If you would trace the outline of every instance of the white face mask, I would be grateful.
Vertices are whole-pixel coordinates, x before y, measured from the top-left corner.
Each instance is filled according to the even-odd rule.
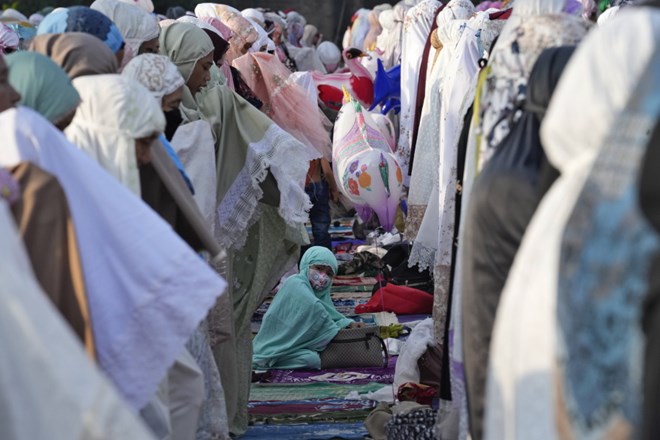
[[[309,268],[308,278],[310,283],[313,289],[318,292],[326,289],[331,286],[332,281],[331,277],[325,273],[316,269]]]

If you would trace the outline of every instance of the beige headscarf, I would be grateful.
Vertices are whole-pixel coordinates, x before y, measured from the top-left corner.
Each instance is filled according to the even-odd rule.
[[[118,72],[118,66],[116,56],[102,41],[91,34],[74,32],[70,33],[37,35],[29,45],[29,50],[40,53],[49,57],[65,71],[71,79],[87,75],[110,74]]]
[[[83,100],[71,124],[66,130],[67,139],[94,158],[99,164],[137,195],[140,196],[140,182],[135,149],[135,140],[163,132],[166,122],[161,107],[148,90],[136,80],[122,75],[98,75],[78,78],[73,83]]]
[[[192,24],[176,22],[163,29],[160,37],[161,53],[168,56],[176,66],[186,82],[187,82],[191,75],[197,62],[202,58],[213,52],[214,47],[210,38],[205,34],[203,30]]]

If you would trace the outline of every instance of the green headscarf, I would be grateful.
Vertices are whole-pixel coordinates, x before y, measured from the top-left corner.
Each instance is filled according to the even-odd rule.
[[[21,104],[35,110],[51,122],[56,123],[76,108],[80,102],[80,97],[66,73],[54,62],[49,58],[41,54],[33,52],[18,52],[8,55],[5,59],[9,68],[9,82],[21,95]]]
[[[314,291],[308,279],[309,270],[312,265],[329,266],[336,274],[337,262],[332,252],[325,248],[316,246],[309,249],[304,255],[300,264],[300,273],[288,279],[275,297],[264,318],[259,332],[253,342],[253,369],[321,368],[319,354],[341,329],[349,325],[353,321],[338,312],[332,303],[330,295],[331,286],[320,292]]]
[[[330,267],[335,275],[337,273],[338,265],[336,258],[330,250],[324,247],[317,246],[313,246],[306,251],[301,260],[299,267],[300,272],[299,275],[306,279],[307,279],[309,272],[309,268],[314,265],[325,266]],[[330,287],[317,295],[318,296],[330,293]]]
[[[210,38],[203,30],[192,24],[186,23],[173,23],[162,30],[159,38],[161,51],[162,54],[168,56],[178,68],[181,74],[187,82],[191,75],[197,62],[202,58],[206,56],[214,50],[213,44]]]
[[[314,158],[304,145],[276,125],[265,115],[227,87],[212,81],[194,96],[186,86],[184,90],[183,102],[180,108],[185,123],[201,119],[208,122],[214,135],[217,171],[217,196],[220,214],[215,236],[223,246],[236,250],[242,248],[246,240],[246,233],[253,220],[259,200],[279,208],[280,214],[288,225],[296,228],[307,220],[308,216],[305,212],[310,206],[302,184],[306,176],[310,160]],[[206,33],[192,24],[174,23],[163,30],[160,37],[161,53],[169,57],[184,77],[189,76],[198,60],[213,50],[212,42]]]

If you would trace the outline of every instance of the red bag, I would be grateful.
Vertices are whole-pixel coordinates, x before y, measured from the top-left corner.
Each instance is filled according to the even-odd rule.
[[[355,310],[355,314],[383,312],[382,311],[392,312],[398,314],[432,314],[433,296],[423,291],[410,287],[395,285],[390,283],[376,291],[368,303],[356,306]]]

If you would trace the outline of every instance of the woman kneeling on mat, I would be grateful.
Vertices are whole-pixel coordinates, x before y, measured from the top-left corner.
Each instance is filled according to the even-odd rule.
[[[320,354],[342,328],[361,326],[358,323],[340,314],[333,305],[330,294],[333,277],[337,271],[337,261],[332,252],[326,248],[315,246],[306,251],[300,263],[300,273],[286,280],[274,299],[263,319],[261,327],[253,342],[253,368],[258,370],[273,369],[294,369],[298,368],[317,369],[321,368]]]

